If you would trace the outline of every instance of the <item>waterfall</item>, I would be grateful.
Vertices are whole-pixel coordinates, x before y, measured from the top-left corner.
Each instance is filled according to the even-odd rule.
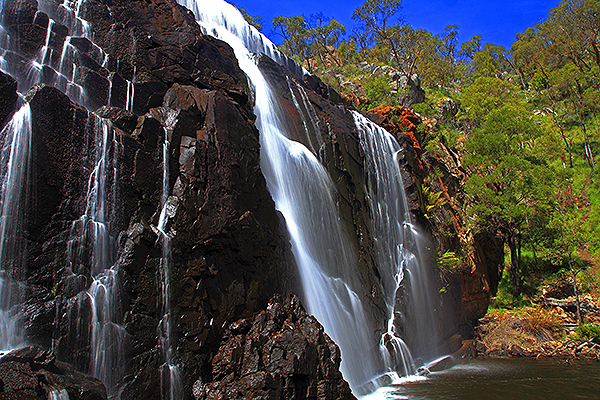
[[[178,112],[166,109],[154,109],[151,114],[162,122],[164,135],[163,146],[163,170],[160,209],[157,227],[153,227],[158,237],[158,242],[161,247],[161,257],[159,267],[158,285],[159,289],[158,308],[160,312],[161,318],[158,324],[157,331],[162,361],[160,368],[161,388],[161,395],[163,399],[174,400],[181,398],[182,388],[179,367],[175,362],[175,349],[173,348],[172,337],[171,280],[171,238],[176,234],[169,227],[170,219],[174,217],[178,206],[178,197],[169,195],[170,191],[169,158],[170,154],[170,140]]]
[[[10,10],[6,11],[2,0],[2,14],[0,18],[0,71],[12,76],[18,83],[18,90],[24,93],[35,84],[44,83],[55,87],[69,96],[72,101],[86,107],[91,105],[86,92],[82,86],[83,76],[78,72],[80,59],[85,59],[100,66],[104,67],[108,60],[108,55],[92,41],[91,25],[80,17],[81,8],[85,0],[66,0],[60,3],[49,0],[39,0],[38,5],[38,12],[35,17],[35,22],[40,26],[46,25],[45,43],[34,57],[30,58],[22,52],[18,36],[13,38],[5,26]],[[85,48],[85,57],[80,50]]]
[[[180,3],[194,12],[199,23],[207,33],[227,42],[234,50],[240,66],[254,86],[256,123],[260,133],[261,155],[261,169],[266,179],[268,188],[277,208],[284,216],[291,239],[293,253],[298,266],[303,289],[303,298],[309,312],[316,316],[332,339],[339,345],[342,355],[341,370],[346,380],[355,388],[372,378],[378,371],[378,362],[372,336],[372,329],[368,324],[361,301],[360,287],[354,268],[357,262],[357,258],[350,244],[338,213],[335,188],[329,176],[314,154],[303,145],[288,138],[286,134],[285,114],[278,106],[278,102],[261,72],[255,63],[252,53],[257,50],[271,49],[273,45],[252,27],[248,26],[241,15],[233,6],[221,1],[208,1],[180,0]]]
[[[423,256],[423,241],[411,218],[403,183],[399,161],[402,151],[398,143],[392,135],[357,112],[353,111],[353,117],[360,136],[360,141],[365,157],[365,170],[373,233],[378,264],[380,268],[382,286],[389,317],[387,332],[382,336],[380,346],[388,370],[402,372],[406,374],[414,373],[412,355],[404,341],[407,332],[397,332],[399,326],[403,331],[411,330],[411,350],[421,357],[429,358],[435,355],[429,347],[431,343],[436,343],[433,321],[433,305],[430,293],[431,286]]]
[[[31,134],[31,111],[28,103],[25,103],[13,116],[0,135],[1,144],[0,165],[2,175],[2,185],[0,195],[1,208],[0,223],[0,352],[5,352],[23,346],[25,342],[20,315],[22,292],[20,280],[24,278],[25,261],[24,227],[25,182],[28,176]]]
[[[70,273],[74,275],[85,273],[91,274],[92,282],[83,301],[88,302],[91,310],[90,341],[90,373],[101,380],[105,385],[110,395],[115,395],[117,384],[123,373],[123,359],[125,331],[121,324],[121,288],[116,262],[117,248],[116,240],[110,234],[111,217],[113,213],[116,196],[117,168],[116,164],[119,145],[112,130],[105,121],[95,116],[91,119],[94,135],[90,138],[93,142],[88,150],[88,154],[94,154],[94,165],[88,181],[85,211],[79,219],[73,222],[71,230],[71,239],[68,246]]]
[[[65,274],[64,280],[85,293],[79,300],[70,322],[80,334],[89,332],[89,372],[104,382],[111,397],[115,396],[116,387],[123,374],[123,343],[125,332],[122,326],[121,291],[118,269],[115,265],[118,246],[110,231],[116,195],[118,144],[111,129],[103,120],[90,114],[87,152],[94,157],[85,196],[85,209],[79,219],[73,222],[67,252],[69,263],[61,272]],[[19,92],[25,92],[36,83],[44,83],[55,87],[69,96],[72,101],[87,107],[92,104],[83,87],[79,63],[84,59],[102,68],[108,64],[108,55],[93,42],[90,24],[81,18],[80,13],[85,0],[66,0],[62,2],[39,0],[34,23],[46,29],[45,40],[37,54],[30,56],[23,52],[19,40],[19,21],[11,20],[10,11],[3,0],[0,27],[0,70],[17,80]],[[13,147],[28,149],[30,132],[29,107],[24,107],[14,116],[24,120],[12,123],[3,133],[4,145],[2,163],[7,172],[4,176],[3,186],[2,235],[3,250],[0,286],[1,349],[24,345],[23,333],[14,320],[19,299],[18,279],[23,268],[16,262],[8,263],[9,252],[21,251],[15,247],[17,240],[13,237],[24,237],[19,228],[21,213],[21,191],[23,175],[27,170],[28,150],[23,150],[23,155],[7,158],[7,139],[14,135]],[[90,326],[81,326],[79,319],[88,322]],[[10,172],[16,168],[19,172]]]

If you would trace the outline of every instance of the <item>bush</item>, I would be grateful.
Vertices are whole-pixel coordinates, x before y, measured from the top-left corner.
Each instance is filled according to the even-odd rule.
[[[600,326],[592,324],[581,324],[576,330],[576,334],[578,338],[586,340],[592,340],[597,343],[600,343]]]
[[[391,90],[389,82],[385,78],[380,76],[377,76],[372,78],[365,83],[365,88],[367,92],[367,97],[369,101],[369,107],[372,108],[380,105],[386,103],[393,103],[390,94]]]

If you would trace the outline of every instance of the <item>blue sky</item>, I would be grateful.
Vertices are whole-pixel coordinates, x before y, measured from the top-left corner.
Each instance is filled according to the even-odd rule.
[[[425,29],[435,34],[441,34],[447,25],[459,25],[459,39],[460,43],[470,40],[473,35],[479,34],[483,36],[482,42],[501,45],[508,49],[515,38],[515,34],[546,19],[549,11],[558,4],[559,0],[510,0],[502,1],[430,0],[426,1],[404,0],[401,12],[404,21],[416,29]],[[277,44],[280,40],[272,35],[271,19],[279,14],[287,17],[298,15],[308,16],[322,11],[325,16],[338,20],[350,33],[354,24],[351,18],[353,13],[365,0],[310,0],[296,1],[232,0],[236,6],[246,9],[250,15],[259,16],[264,20],[263,33]]]

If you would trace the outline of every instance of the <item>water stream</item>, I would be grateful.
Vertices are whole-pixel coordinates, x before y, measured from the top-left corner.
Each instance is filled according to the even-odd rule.
[[[125,331],[121,324],[121,286],[119,280],[118,268],[115,264],[118,249],[115,238],[111,236],[111,227],[114,205],[116,200],[117,156],[119,145],[111,128],[101,119],[91,115],[93,137],[88,153],[94,155],[94,167],[89,177],[86,198],[86,209],[79,219],[73,222],[68,250],[70,273],[74,275],[88,272],[92,277],[92,283],[86,292],[88,296],[82,300],[89,303],[89,307],[79,307],[83,310],[91,309],[90,342],[90,373],[101,380],[105,385],[110,395],[115,395],[117,384],[123,373],[123,341],[125,337]]]
[[[414,373],[414,363],[411,352],[428,361],[436,355],[431,345],[437,343],[433,319],[433,303],[430,291],[432,287],[422,255],[424,244],[414,224],[411,223],[411,216],[404,187],[399,162],[403,152],[393,135],[353,110],[352,114],[360,136],[361,146],[364,152],[368,199],[370,205],[373,234],[384,296],[389,315],[388,330],[381,338],[380,349],[388,371],[396,371],[405,375]],[[410,351],[402,338],[411,337]]]
[[[298,266],[303,288],[303,299],[310,313],[316,316],[327,332],[340,347],[342,354],[342,372],[352,387],[356,387],[371,378],[377,370],[378,361],[373,352],[372,330],[366,320],[354,271],[356,256],[349,242],[338,213],[335,188],[329,176],[314,154],[303,145],[287,138],[285,116],[264,77],[254,61],[253,51],[272,48],[272,44],[252,27],[248,25],[234,7],[222,1],[191,1],[179,0],[181,4],[192,10],[205,31],[227,42],[234,50],[239,63],[254,87],[256,124],[260,132],[261,152],[261,169],[277,208],[284,216],[292,243],[292,250]]]
[[[116,239],[110,235],[116,195],[118,143],[110,127],[101,119],[90,114],[87,129],[88,153],[92,166],[85,196],[85,208],[80,218],[72,223],[71,236],[67,249],[69,264],[62,272],[65,280],[79,286],[91,276],[91,283],[79,303],[69,322],[78,333],[78,337],[89,332],[90,359],[89,372],[101,380],[107,388],[110,396],[116,396],[116,387],[123,374],[123,340],[125,332],[121,325],[121,288],[118,271],[115,265],[117,250]],[[3,0],[0,24],[0,70],[12,76],[18,82],[18,90],[23,93],[37,83],[44,83],[55,87],[68,95],[73,102],[86,106],[91,104],[82,85],[79,62],[84,59],[103,68],[108,63],[108,55],[92,41],[92,33],[89,23],[81,18],[80,13],[85,0],[66,0],[62,2],[39,0],[36,17],[37,26],[47,26],[44,44],[34,57],[30,58],[22,52],[18,34],[13,38],[4,25],[11,19]],[[7,146],[11,135],[15,137],[12,147],[28,149],[30,132],[29,107],[25,105],[3,133],[3,170],[2,247],[2,272],[0,276],[0,321],[1,326],[0,347],[5,351],[25,345],[22,328],[18,322],[18,309],[21,302],[19,279],[23,278],[24,263],[6,261],[17,253],[26,254],[20,247],[23,235],[19,228],[22,221],[22,181],[27,170],[28,150],[23,150],[21,155],[8,157]],[[89,326],[81,326],[79,318],[89,322]]]
[[[158,284],[159,290],[158,307],[161,317],[157,329],[162,361],[160,368],[161,386],[161,395],[163,399],[176,400],[181,398],[182,388],[179,367],[175,361],[175,349],[173,348],[172,331],[171,284],[171,239],[174,234],[170,229],[169,222],[175,215],[179,199],[175,196],[169,196],[170,190],[169,168],[170,146],[170,140],[177,113],[171,110],[153,109],[155,118],[161,120],[164,126],[163,153],[162,166],[163,164],[162,189],[158,224],[154,229],[158,237],[158,241],[162,251],[159,268]]]
[[[28,103],[24,103],[1,132],[0,171],[2,175],[2,185],[0,195],[0,330],[0,353],[8,351],[25,345],[21,316],[21,307],[23,290],[20,281],[24,278],[25,267],[24,214],[25,182],[28,176],[31,134],[31,111]]]

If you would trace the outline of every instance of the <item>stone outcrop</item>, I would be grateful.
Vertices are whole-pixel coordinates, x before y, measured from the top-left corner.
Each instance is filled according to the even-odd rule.
[[[0,357],[0,399],[43,399],[56,398],[60,394],[66,393],[71,400],[107,400],[105,387],[98,379],[75,371],[69,365],[59,362],[51,352],[43,350],[36,346],[30,346],[12,352]]]
[[[195,400],[231,398],[274,399],[355,399],[339,371],[340,357],[339,349],[325,333],[316,319],[306,313],[297,297],[290,295],[284,300],[277,295],[270,301],[267,309],[259,312],[249,318],[239,320],[231,324],[225,333],[223,343],[212,361],[211,374],[196,381],[192,387]]]
[[[169,157],[169,191],[177,206],[169,222],[173,260],[172,273],[176,320],[173,330],[181,363],[187,366],[182,378],[190,386],[219,345],[224,326],[230,321],[249,315],[264,307],[274,293],[285,291],[286,242],[280,232],[280,222],[260,171],[258,132],[241,106],[220,91],[176,84],[166,93],[164,105],[138,118],[133,131],[132,114],[108,108],[102,109],[103,121],[73,103],[56,89],[43,85],[35,87],[27,94],[33,117],[32,177],[38,190],[28,203],[28,280],[29,284],[25,326],[29,340],[46,348],[54,341],[59,357],[86,371],[90,362],[89,333],[92,315],[86,292],[93,278],[85,260],[74,266],[67,247],[73,237],[72,224],[84,213],[88,178],[83,172],[93,170],[97,149],[93,146],[95,130],[107,124],[118,146],[111,155],[117,166],[118,180],[107,182],[120,195],[111,212],[111,236],[119,239],[120,248],[117,268],[125,296],[122,302],[128,363],[125,369],[134,380],[125,383],[123,398],[153,398],[157,395],[159,356],[155,329],[158,324],[156,271],[161,260],[160,241],[155,231],[161,210],[163,142],[166,133],[172,147]]]

